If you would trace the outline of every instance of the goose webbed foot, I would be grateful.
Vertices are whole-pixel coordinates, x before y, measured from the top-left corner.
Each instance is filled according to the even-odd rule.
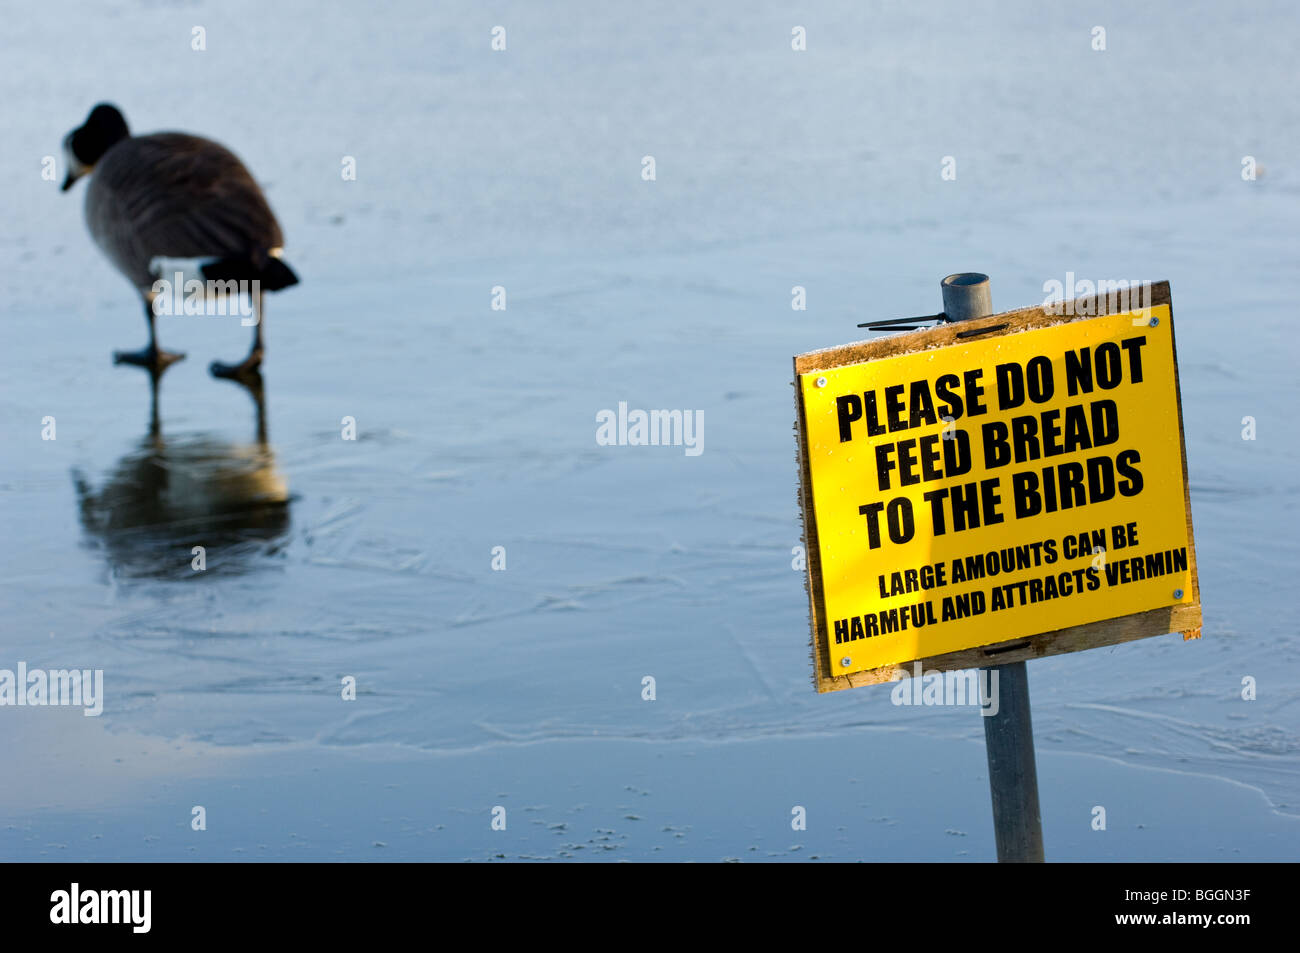
[[[229,379],[249,384],[253,384],[260,380],[260,367],[263,355],[262,350],[258,348],[253,350],[243,361],[236,364],[230,364],[214,360],[209,367],[210,374],[215,377]]]
[[[170,365],[186,358],[184,353],[161,350],[152,345],[136,351],[114,351],[113,358],[115,365],[125,364],[142,367],[157,375],[161,374]]]

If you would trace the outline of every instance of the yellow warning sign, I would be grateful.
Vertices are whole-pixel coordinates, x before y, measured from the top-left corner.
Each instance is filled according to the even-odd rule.
[[[830,678],[1195,601],[1195,579],[1170,305],[1166,303],[1134,311],[1018,327],[964,339],[949,331],[950,344],[850,363],[798,359],[810,369],[798,374],[805,487],[805,518],[816,556],[808,562],[825,677]]]

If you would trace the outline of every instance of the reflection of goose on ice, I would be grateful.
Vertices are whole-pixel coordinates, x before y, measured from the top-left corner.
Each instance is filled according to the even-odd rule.
[[[149,434],[121,459],[97,490],[80,472],[73,473],[84,530],[103,550],[115,573],[129,577],[200,577],[214,573],[252,571],[258,559],[279,550],[290,528],[289,491],[266,437],[265,408],[260,381],[248,388],[257,408],[256,440],[236,443],[210,434],[196,433],[168,439],[162,435],[157,408],[158,375],[153,375]],[[204,547],[205,572],[194,571],[195,546]]]

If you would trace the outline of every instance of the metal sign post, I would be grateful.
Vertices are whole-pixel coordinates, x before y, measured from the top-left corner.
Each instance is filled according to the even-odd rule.
[[[999,706],[997,715],[984,718],[989,778],[998,862],[1044,862],[1044,855],[1026,662],[1016,661],[998,667]],[[944,311],[950,322],[983,317],[993,314],[989,277],[975,272],[949,275],[941,283]],[[981,667],[980,682],[988,685],[986,669]]]

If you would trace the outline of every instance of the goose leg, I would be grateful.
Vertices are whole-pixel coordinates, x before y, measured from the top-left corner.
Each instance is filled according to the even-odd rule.
[[[260,289],[252,295],[255,324],[253,342],[249,353],[244,360],[236,364],[230,364],[218,361],[211,362],[209,370],[214,377],[227,378],[242,381],[254,380],[260,376],[259,370],[264,354],[263,335],[264,312],[263,307],[263,294]]]
[[[127,364],[144,367],[156,375],[161,373],[169,366],[185,357],[185,353],[163,351],[158,348],[156,340],[155,317],[151,302],[145,301],[145,311],[149,332],[149,344],[141,350],[132,352],[115,351],[113,356],[115,364]]]

